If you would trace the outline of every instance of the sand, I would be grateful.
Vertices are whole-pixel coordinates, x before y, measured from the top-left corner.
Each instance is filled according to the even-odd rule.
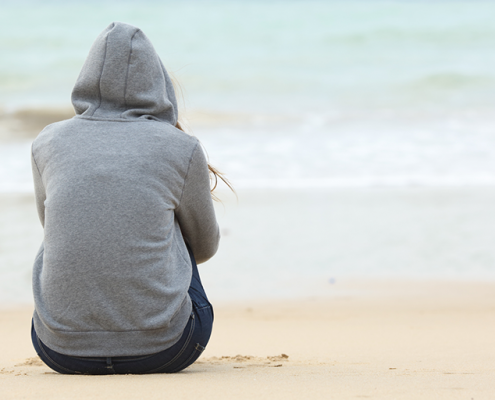
[[[135,399],[194,399],[302,399],[349,399],[366,398],[389,399],[490,399],[495,397],[495,285],[491,283],[368,281],[370,280],[342,282],[353,295],[340,295],[287,300],[257,301],[217,304],[214,332],[206,351],[199,361],[179,374],[135,376],[66,376],[55,373],[41,363],[32,349],[29,337],[31,307],[4,309],[0,310],[0,399],[7,399]]]

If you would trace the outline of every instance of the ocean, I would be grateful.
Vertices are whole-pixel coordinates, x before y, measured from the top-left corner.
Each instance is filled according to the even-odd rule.
[[[2,122],[16,115],[43,114],[70,107],[70,92],[94,38],[112,21],[128,22],[141,28],[153,42],[164,63],[181,86],[181,115],[188,121],[192,133],[202,141],[213,165],[225,172],[236,188],[248,194],[274,190],[302,193],[329,191],[394,190],[403,194],[411,190],[452,190],[457,200],[452,202],[457,221],[450,236],[462,231],[470,240],[452,243],[464,265],[449,269],[450,257],[437,258],[453,250],[447,245],[426,251],[408,269],[386,262],[390,241],[376,242],[377,251],[366,245],[360,250],[371,257],[368,267],[354,268],[345,245],[340,255],[313,259],[314,263],[330,263],[332,272],[310,266],[327,278],[350,271],[367,274],[409,276],[420,270],[422,276],[469,277],[470,265],[477,265],[471,277],[495,277],[495,254],[485,242],[490,232],[488,225],[479,230],[480,240],[476,241],[476,227],[459,193],[490,193],[495,184],[495,11],[495,1],[298,1],[124,1],[0,1],[0,136],[10,128]],[[32,194],[29,152],[31,138],[21,135],[18,139],[0,140],[0,194],[11,196]],[[417,213],[434,222],[437,214],[428,206],[421,212],[393,206],[395,210]],[[11,271],[12,254],[2,258],[0,246],[0,271]],[[430,227],[440,237],[445,227],[439,220]],[[220,272],[233,260],[225,257]],[[484,219],[477,214],[475,220],[481,225]],[[486,244],[475,251],[476,243]],[[376,214],[387,219],[387,212]],[[427,197],[436,205],[436,197]],[[471,222],[463,226],[464,217]]]
[[[217,116],[211,124],[193,124],[193,133],[203,141],[213,162],[241,187],[310,187],[495,185],[495,51],[494,1],[272,1],[256,2],[236,1],[134,2],[90,1],[2,2],[0,15],[2,60],[0,64],[0,106],[6,113],[28,108],[70,108],[70,93],[92,41],[111,21],[120,20],[141,27],[154,43],[164,63],[183,87],[182,115],[197,111]],[[0,192],[23,191],[31,187],[28,167],[18,160],[25,151],[25,146],[1,147],[0,179]]]

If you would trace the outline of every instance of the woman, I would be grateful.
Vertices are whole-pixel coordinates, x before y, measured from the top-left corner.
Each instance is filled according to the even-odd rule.
[[[47,126],[32,144],[32,162],[38,213],[44,229],[44,241],[36,257],[33,273],[35,308],[32,331],[33,344],[39,356],[50,368],[61,373],[106,374],[176,372],[185,368],[198,358],[208,342],[213,322],[213,311],[201,284],[196,265],[210,259],[217,251],[219,236],[210,190],[209,167],[198,140],[178,129],[178,110],[172,82],[148,38],[138,28],[122,23],[112,23],[95,41],[73,90],[72,101],[76,114],[74,118]]]

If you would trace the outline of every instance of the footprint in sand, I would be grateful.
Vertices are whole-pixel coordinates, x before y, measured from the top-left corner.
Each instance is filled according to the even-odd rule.
[[[14,367],[33,366],[37,367],[38,366],[44,366],[44,364],[39,357],[32,357],[34,358],[29,358],[24,360],[24,362],[14,365]]]
[[[14,370],[9,370],[5,368],[1,368],[3,369],[0,369],[0,374],[13,374],[14,372]]]
[[[234,365],[233,368],[238,369],[249,367],[281,367],[284,365],[279,363],[288,361],[289,356],[285,354],[274,356],[267,356],[266,358],[247,355],[226,356],[218,357],[210,357],[201,361],[214,364],[242,364],[240,365]]]
[[[44,364],[39,357],[32,357],[34,358],[30,358],[26,359],[22,362],[14,365],[14,368],[20,367],[33,366],[35,367],[44,366]],[[20,371],[16,369],[2,368],[0,370],[0,375],[9,374],[13,374],[16,376],[27,375],[26,372]]]

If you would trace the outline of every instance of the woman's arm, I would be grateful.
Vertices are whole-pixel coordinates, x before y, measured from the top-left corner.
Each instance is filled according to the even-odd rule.
[[[217,223],[210,190],[210,182],[207,162],[205,156],[199,142],[192,154],[188,170],[185,179],[181,199],[176,214],[184,239],[191,248],[197,263],[201,263],[206,261],[212,257],[217,251],[220,237],[218,224]]]

